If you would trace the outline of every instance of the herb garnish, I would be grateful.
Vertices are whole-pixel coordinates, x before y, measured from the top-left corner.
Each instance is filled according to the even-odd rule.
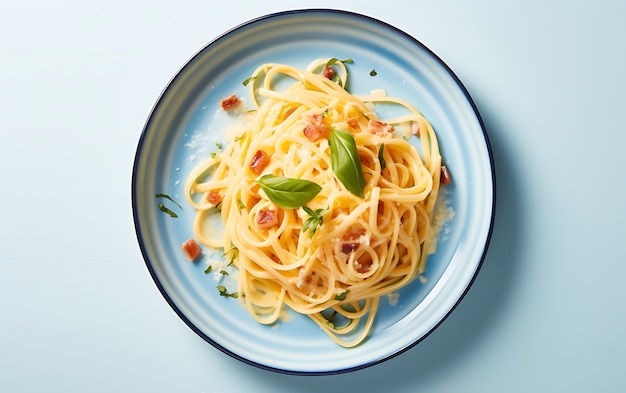
[[[165,207],[163,203],[159,203],[158,208],[159,206],[160,211],[161,211],[168,214],[169,215],[173,218],[178,218],[178,215],[174,212],[166,207]]]
[[[265,193],[269,199],[277,205],[283,208],[299,208],[314,198],[323,188],[316,183],[307,180],[290,178],[268,174],[261,177],[258,181],[261,188]]]
[[[250,82],[255,80],[257,78],[254,76],[250,76],[252,77],[249,77],[242,82],[243,86],[247,86]]]
[[[380,145],[378,152],[378,158],[380,163],[381,169],[382,170],[384,170],[386,167],[386,162],[383,157],[385,145],[384,144],[384,143]]]
[[[353,63],[353,60],[349,58],[348,59],[340,60],[336,58],[332,58],[327,61],[327,62],[325,66],[330,67],[336,63],[339,62],[346,64],[347,63]],[[334,73],[331,79],[332,81],[337,83],[339,86],[344,87],[342,83],[342,81],[338,73]]]
[[[213,268],[212,269],[212,265],[208,265],[208,266],[204,271],[205,274],[207,274],[211,273]]]
[[[335,296],[334,299],[340,301],[341,301],[345,300],[346,296],[350,293],[350,291],[349,289],[340,294]]]
[[[358,154],[354,137],[348,132],[343,130],[333,129],[330,134],[329,139],[331,154],[331,165],[337,177],[346,188],[357,197],[364,198],[364,190],[366,183],[363,173],[361,162]]]
[[[375,69],[372,69],[369,73],[369,75],[373,77],[377,75],[377,73]]]
[[[238,298],[238,294],[237,292],[229,293],[225,286],[219,285],[215,287],[218,289],[219,295],[225,297]]]
[[[168,208],[162,203],[159,203],[158,206],[160,211],[165,213],[169,215],[170,217],[174,218],[178,218],[178,215],[174,212]],[[168,195],[163,193],[158,193],[154,196],[157,198],[163,198],[167,199],[175,204],[182,210],[182,206],[172,198]]]
[[[302,231],[306,232],[308,229],[309,233],[309,237],[312,238],[316,231],[319,226],[323,225],[323,216],[329,211],[325,209],[317,209],[314,211],[307,206],[303,205],[302,208],[310,217],[305,221],[303,226]]]
[[[182,206],[172,198],[169,195],[161,193],[157,193],[156,196],[156,198],[164,198],[169,200],[174,203],[181,209],[182,209]]]
[[[225,251],[223,255],[221,256],[225,258],[227,255],[232,253],[232,255],[229,261],[228,266],[232,265],[235,259],[237,258],[238,254],[238,248],[231,243],[231,248],[227,251]]]
[[[353,60],[350,58],[344,60],[340,60],[337,58],[332,58],[327,61],[326,66],[331,66],[338,62],[345,63],[343,64],[349,63],[353,63]]]

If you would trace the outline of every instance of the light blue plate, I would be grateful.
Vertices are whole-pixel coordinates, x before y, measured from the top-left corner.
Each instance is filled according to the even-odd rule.
[[[442,61],[418,41],[388,24],[362,15],[336,10],[298,10],[264,16],[234,28],[210,43],[187,62],[171,81],[159,98],[145,126],[138,145],[132,179],[132,203],[137,236],[148,270],[168,303],[193,331],[217,348],[243,361],[266,369],[293,374],[329,374],[349,371],[379,363],[412,347],[439,325],[466,293],[481,265],[490,238],[495,204],[493,162],[487,136],[478,113],[469,95],[458,79]],[[216,140],[221,140],[227,118],[218,108],[221,99],[234,93],[245,98],[248,92],[242,83],[258,65],[267,62],[285,63],[303,68],[315,58],[351,58],[349,89],[354,94],[367,94],[373,89],[385,89],[388,95],[402,97],[418,107],[436,130],[445,163],[450,169],[454,182],[445,188],[456,216],[444,227],[437,252],[429,258],[425,284],[418,279],[401,291],[397,306],[384,299],[371,336],[357,348],[345,349],[335,344],[309,318],[293,314],[290,322],[271,327],[257,324],[235,300],[219,296],[214,276],[204,274],[205,262],[188,263],[181,251],[181,243],[192,236],[193,209],[183,204],[182,185],[191,168],[203,157],[216,150]],[[166,199],[154,198],[157,193],[167,194],[182,204],[182,210]],[[163,203],[179,215],[173,218],[159,210],[158,203]],[[215,256],[207,252],[204,262]],[[372,69],[376,70],[377,76],[369,76]]]

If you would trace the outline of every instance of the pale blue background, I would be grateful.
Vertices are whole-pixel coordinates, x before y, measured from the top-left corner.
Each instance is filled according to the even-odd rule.
[[[619,1],[345,1],[230,1],[15,1],[0,0],[0,392],[376,392],[626,392],[626,209],[623,199],[626,192],[626,129],[624,122],[626,103],[626,3]],[[497,218],[490,250],[474,286],[453,314],[430,336],[413,349],[385,363],[358,372],[328,377],[293,377],[260,370],[231,359],[197,337],[166,304],[145,268],[135,237],[130,202],[130,179],[136,144],[147,115],[163,87],[186,60],[219,33],[259,15],[299,7],[335,7],[377,17],[413,35],[441,57],[464,82],[482,114],[493,147],[497,172]]]

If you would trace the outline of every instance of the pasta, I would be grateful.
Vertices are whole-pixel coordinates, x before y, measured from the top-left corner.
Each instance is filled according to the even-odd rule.
[[[238,300],[259,323],[268,324],[277,323],[285,307],[308,316],[336,342],[345,347],[357,346],[369,335],[382,297],[395,292],[423,273],[433,240],[431,222],[440,184],[441,160],[436,136],[430,124],[417,109],[403,99],[389,97],[379,92],[366,96],[351,95],[345,88],[348,80],[347,62],[334,59],[317,59],[304,70],[282,64],[264,64],[257,68],[248,82],[250,101],[244,105],[233,96],[224,108],[229,110],[238,104],[250,108],[240,114],[246,119],[235,137],[223,150],[201,162],[189,175],[184,186],[187,201],[196,209],[193,229],[195,238],[206,247],[221,248],[238,270]],[[403,113],[396,118],[380,120],[375,111],[378,104],[390,104],[401,108]],[[223,234],[208,229],[206,223],[212,215],[219,215],[224,227]],[[404,137],[394,132],[403,127],[419,137],[419,150]]]

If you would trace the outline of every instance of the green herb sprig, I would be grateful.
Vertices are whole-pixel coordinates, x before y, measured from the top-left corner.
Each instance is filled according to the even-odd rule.
[[[222,256],[224,258],[228,255],[230,254],[231,255],[229,261],[228,266],[231,266],[234,262],[235,260],[238,256],[238,248],[231,243],[231,248],[223,253]]]
[[[353,60],[349,58],[348,59],[340,60],[337,58],[330,58],[325,65],[326,67],[330,67],[339,62],[346,64],[349,63],[353,63]],[[341,79],[338,73],[334,73],[331,80],[336,83],[340,86],[345,88],[342,83]]]
[[[243,86],[247,86],[250,82],[254,81],[256,78],[255,76],[251,76],[251,77],[246,78],[242,83]]]
[[[233,293],[228,292],[227,288],[221,285],[216,286],[220,296],[234,298],[238,298],[238,294],[237,292],[233,292]]]
[[[178,218],[178,215],[173,211],[167,207],[162,203],[159,203],[158,206],[160,211],[165,213],[169,215],[170,217],[174,218]],[[161,193],[158,193],[154,196],[157,198],[163,198],[168,200],[172,202],[176,205],[182,210],[182,206],[171,197],[169,195]]]
[[[331,66],[338,62],[344,63],[345,64],[349,63],[353,63],[353,60],[350,58],[342,60],[333,57],[327,61],[326,66],[330,67]]]
[[[170,217],[174,218],[178,218],[178,215],[174,212],[168,208],[162,203],[159,203],[158,208],[159,206],[160,211],[165,213],[169,215]]]
[[[309,237],[312,238],[316,231],[318,227],[322,226],[324,221],[323,216],[329,211],[325,209],[317,209],[314,211],[307,206],[303,205],[302,208],[310,217],[305,221],[303,226],[302,231],[306,232],[308,229],[309,233]]]

